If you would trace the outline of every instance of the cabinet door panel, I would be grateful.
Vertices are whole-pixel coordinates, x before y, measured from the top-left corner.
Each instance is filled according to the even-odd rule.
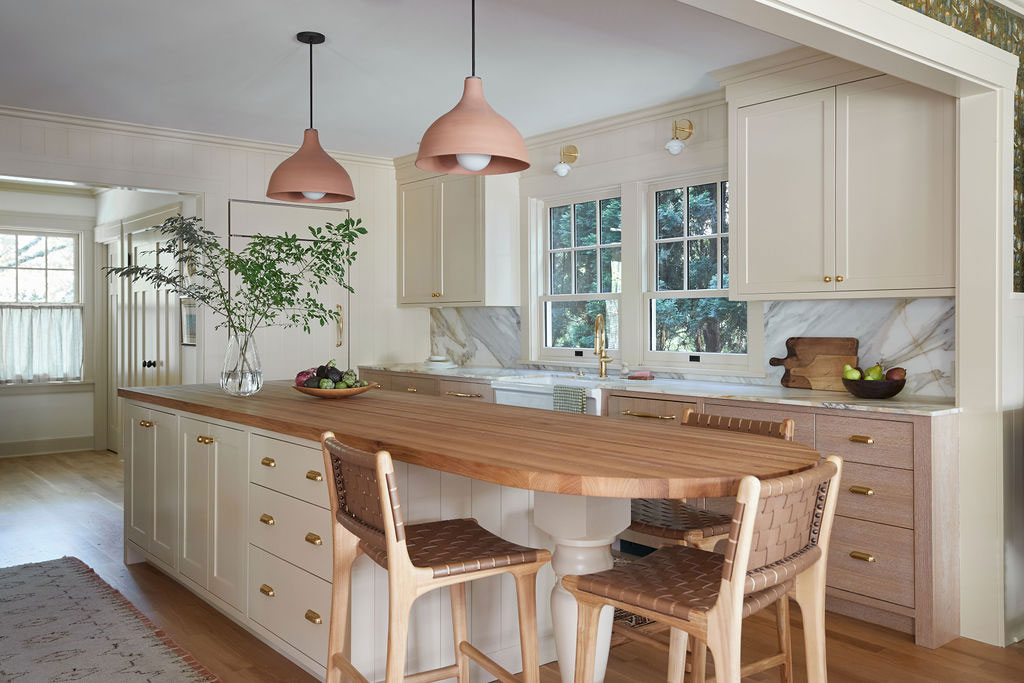
[[[213,425],[206,425],[208,435],[214,439],[211,449],[211,482],[209,507],[210,535],[209,591],[237,609],[242,609],[244,590],[246,539],[246,492],[248,484],[245,433],[239,430]]]
[[[430,303],[438,300],[431,295],[440,291],[437,275],[437,245],[440,217],[438,180],[432,179],[403,185],[399,189],[399,238],[398,291],[399,303]]]
[[[149,550],[152,555],[173,567],[176,563],[178,536],[178,503],[179,499],[178,480],[179,473],[178,432],[177,417],[173,414],[155,410],[150,410],[151,420],[154,424],[154,446],[153,529]]]
[[[837,87],[837,178],[836,273],[844,278],[836,287],[837,291],[955,287],[955,278],[955,98],[886,75]]]
[[[483,250],[483,222],[482,207],[479,199],[483,190],[483,178],[476,176],[448,176],[440,183],[441,193],[441,271],[440,302],[482,303],[484,298],[481,273],[484,255]]]
[[[204,588],[208,586],[207,574],[209,543],[209,512],[211,469],[211,446],[197,442],[197,436],[207,436],[207,424],[196,420],[182,417],[179,421],[179,432],[181,456],[181,537],[179,557],[180,561],[179,572]]]
[[[149,410],[128,403],[124,411],[125,424],[123,432],[125,440],[125,485],[127,492],[125,499],[125,531],[127,538],[144,550],[148,550],[153,529],[153,509],[155,445],[155,427],[146,427],[152,421]]]
[[[738,294],[769,294],[789,292],[824,292],[834,290],[833,282],[825,282],[825,277],[832,279],[835,260],[835,90],[831,88],[741,108],[737,113],[735,186],[731,198],[736,218],[736,258],[731,282]]]

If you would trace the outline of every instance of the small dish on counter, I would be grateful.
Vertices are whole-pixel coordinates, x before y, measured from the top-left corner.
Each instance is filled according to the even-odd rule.
[[[294,389],[302,393],[315,397],[328,399],[345,398],[361,394],[376,388],[381,388],[380,384],[374,383],[363,387],[356,387],[341,389],[326,389],[303,387],[292,385]]]
[[[859,398],[872,399],[886,399],[894,397],[901,392],[906,383],[906,379],[894,380],[853,380],[843,377],[842,382],[848,392]]]

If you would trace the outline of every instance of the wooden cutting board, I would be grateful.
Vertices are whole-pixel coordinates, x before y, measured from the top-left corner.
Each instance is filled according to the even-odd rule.
[[[811,337],[791,337],[785,342],[788,354],[785,358],[771,358],[768,363],[772,366],[784,366],[786,370],[781,380],[782,386],[792,388],[813,389],[835,391],[845,391],[842,381],[843,368],[847,364],[857,367],[859,343],[857,338]]]

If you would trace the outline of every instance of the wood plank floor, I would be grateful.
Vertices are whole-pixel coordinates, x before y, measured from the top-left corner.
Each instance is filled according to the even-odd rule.
[[[163,574],[144,563],[126,567],[122,560],[122,469],[118,456],[101,451],[0,459],[0,566],[47,560],[66,555],[77,555],[197,658],[227,682],[308,681],[314,679]],[[829,675],[832,682],[923,682],[1024,681],[1024,643],[1002,649],[961,638],[936,651],[917,647],[907,635],[837,615],[827,618]],[[652,648],[632,643],[613,649],[606,683],[647,683],[666,679],[666,656]],[[744,660],[769,654],[775,643],[772,614],[746,620],[744,636]],[[794,610],[796,681],[805,680],[798,608]],[[557,665],[544,666],[542,683],[558,683]],[[747,680],[777,681],[777,672],[767,672]]]

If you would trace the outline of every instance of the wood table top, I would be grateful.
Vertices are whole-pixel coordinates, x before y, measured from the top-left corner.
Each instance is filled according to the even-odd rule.
[[[246,398],[228,396],[215,384],[118,389],[119,397],[318,442],[323,431],[333,431],[342,442],[368,451],[387,449],[396,460],[512,487],[557,493],[612,497],[651,498],[713,497],[734,495],[744,474],[766,479],[801,471],[817,463],[821,455],[807,446],[774,438],[693,427],[622,420],[387,391],[373,391],[345,399],[320,399],[299,393],[287,381],[266,383],[258,394]]]

